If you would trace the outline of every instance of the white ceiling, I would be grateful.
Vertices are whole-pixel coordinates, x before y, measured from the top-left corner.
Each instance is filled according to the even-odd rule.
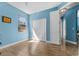
[[[30,14],[41,11],[47,9],[54,7],[60,4],[62,2],[6,2],[9,4],[25,12],[29,14]]]

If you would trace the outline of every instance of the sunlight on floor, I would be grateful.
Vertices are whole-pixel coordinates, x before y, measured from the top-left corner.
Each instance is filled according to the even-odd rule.
[[[28,42],[40,42],[40,40],[36,34],[34,30],[35,29],[32,29],[33,35],[32,39],[34,39]]]
[[[35,29],[32,29],[33,35],[32,40],[31,40],[28,42],[32,42],[31,49],[31,53],[34,53],[39,44],[40,40],[36,34],[34,30]]]

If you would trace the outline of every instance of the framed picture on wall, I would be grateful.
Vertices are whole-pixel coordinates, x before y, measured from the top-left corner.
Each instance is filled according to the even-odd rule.
[[[10,20],[12,19],[6,16],[2,16],[2,22],[7,23],[11,23],[12,20]]]
[[[18,31],[21,32],[25,32],[26,30],[26,23],[25,18],[21,17],[20,17],[18,21]]]

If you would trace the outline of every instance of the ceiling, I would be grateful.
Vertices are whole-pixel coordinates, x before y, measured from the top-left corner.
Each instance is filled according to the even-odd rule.
[[[9,4],[25,12],[29,14],[35,13],[36,12],[43,11],[43,10],[51,8],[56,6],[60,4],[62,2],[6,2]]]

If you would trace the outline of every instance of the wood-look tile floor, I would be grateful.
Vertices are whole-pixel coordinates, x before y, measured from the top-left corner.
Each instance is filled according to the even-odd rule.
[[[12,46],[2,49],[0,49],[0,53],[1,51],[0,55],[3,56],[71,56],[78,55],[78,51],[77,46],[73,45],[66,45],[66,49],[65,50],[61,50],[64,49],[59,46],[48,43],[42,42],[34,42],[24,41],[26,42],[22,42]]]

